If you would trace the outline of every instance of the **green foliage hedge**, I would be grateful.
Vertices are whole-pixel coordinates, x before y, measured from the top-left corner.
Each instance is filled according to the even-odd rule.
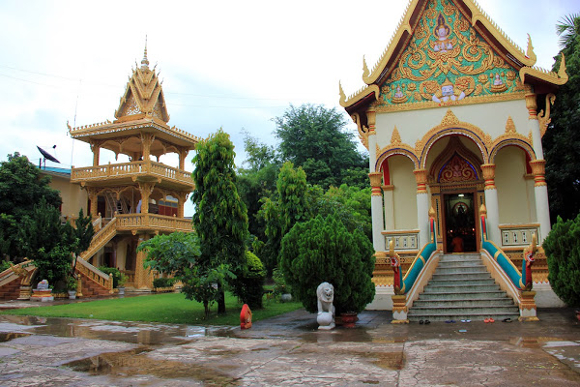
[[[330,282],[334,287],[335,294],[334,303],[337,314],[344,312],[361,312],[373,300],[375,293],[375,287],[371,279],[375,261],[373,246],[365,235],[358,229],[349,232],[337,215],[330,215],[324,219],[321,215],[307,222],[297,223],[282,240],[281,257],[280,265],[286,279],[291,286],[293,293],[309,312],[317,312],[317,300],[316,289],[321,282]]]
[[[157,278],[153,280],[153,284],[154,288],[164,288],[171,287],[175,284],[176,280],[176,278]]]
[[[573,220],[564,221],[559,216],[557,221],[543,243],[543,247],[546,253],[547,257],[549,272],[548,278],[554,292],[565,302],[570,306],[580,306],[580,214]]]
[[[121,273],[118,268],[113,268],[104,266],[100,266],[98,269],[104,273],[109,275],[112,276],[113,280],[113,287],[116,288],[119,286],[119,281],[121,277]]]

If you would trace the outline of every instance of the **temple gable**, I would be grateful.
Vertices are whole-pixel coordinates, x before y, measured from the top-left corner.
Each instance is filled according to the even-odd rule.
[[[380,86],[380,96],[376,104],[380,110],[401,110],[402,105],[414,105],[404,107],[405,110],[423,107],[432,107],[462,103],[471,103],[510,99],[510,94],[515,98],[521,98],[524,88],[517,69],[505,60],[494,48],[476,29],[458,7],[449,0],[432,0],[425,3],[406,47],[401,53],[394,67]]]

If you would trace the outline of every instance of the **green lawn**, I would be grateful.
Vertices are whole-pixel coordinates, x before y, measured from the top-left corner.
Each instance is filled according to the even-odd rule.
[[[48,317],[66,317],[114,320],[193,324],[214,325],[240,325],[239,317],[242,306],[236,298],[226,293],[226,314],[217,316],[217,304],[213,304],[211,317],[204,321],[204,314],[203,305],[195,301],[186,300],[184,295],[179,293],[165,293],[161,294],[124,298],[99,300],[59,305],[9,310],[1,312],[0,314],[41,316]],[[298,302],[282,303],[271,300],[264,303],[264,308],[259,310],[252,310],[254,322],[302,308],[302,304]]]

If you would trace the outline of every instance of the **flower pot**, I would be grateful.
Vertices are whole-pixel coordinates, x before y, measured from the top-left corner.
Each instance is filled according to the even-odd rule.
[[[76,294],[77,294],[76,290],[70,290],[68,291],[69,299],[76,299]]]
[[[358,321],[357,313],[349,312],[345,313],[340,314],[341,320],[341,325],[346,328],[354,328],[355,326],[356,321]]]
[[[118,287],[118,294],[120,295],[124,295],[125,293],[125,287]]]

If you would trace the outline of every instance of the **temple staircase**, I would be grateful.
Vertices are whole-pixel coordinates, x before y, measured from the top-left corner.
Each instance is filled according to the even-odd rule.
[[[87,261],[109,242],[117,233],[117,218],[112,218],[102,229],[93,236],[91,243],[89,247],[86,251],[81,254],[81,258]]]
[[[497,285],[484,265],[479,253],[471,254],[446,254],[440,259],[439,264],[432,278],[422,293],[409,310],[408,317],[409,321],[418,321],[427,319],[431,321],[458,321],[468,319],[475,321],[491,317],[498,321],[508,318],[516,321],[520,315],[519,310],[512,299]]]

